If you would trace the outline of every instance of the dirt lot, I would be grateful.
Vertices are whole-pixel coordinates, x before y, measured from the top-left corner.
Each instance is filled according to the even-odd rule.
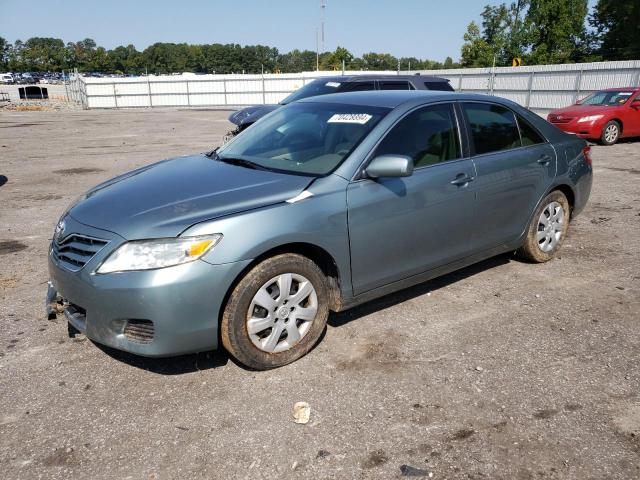
[[[322,343],[300,362],[271,372],[246,371],[220,351],[164,360],[147,360],[103,349],[87,340],[68,338],[64,320],[49,321],[44,318],[47,246],[59,215],[74,198],[90,186],[129,169],[167,157],[201,151],[219,142],[228,127],[225,111],[165,111],[0,112],[0,360],[0,469],[4,478],[118,478],[147,479],[192,478],[397,478],[404,473],[421,473],[436,479],[639,479],[640,470],[640,141],[594,148],[595,184],[587,211],[575,219],[560,258],[544,265],[524,264],[506,255],[333,317]],[[305,400],[312,406],[311,422],[304,426],[292,422],[293,404]]]

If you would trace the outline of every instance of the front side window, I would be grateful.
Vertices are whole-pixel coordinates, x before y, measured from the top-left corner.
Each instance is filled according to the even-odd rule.
[[[421,108],[409,114],[394,126],[376,149],[375,156],[387,154],[410,156],[413,160],[416,168],[461,158],[461,152],[457,125],[454,110],[452,104],[440,104],[432,106]]]
[[[521,146],[521,142],[517,124],[513,113],[508,109],[500,105],[484,103],[463,103],[463,109],[467,118],[473,143],[475,147],[475,153],[479,155],[482,154],[517,148]]]
[[[217,151],[217,158],[221,161],[283,172],[319,176],[328,174],[338,166],[360,143],[373,128],[391,110],[387,108],[317,102],[303,102],[292,104],[277,110],[254,125]]]
[[[364,82],[357,82],[349,83],[345,85],[342,91],[346,92],[365,91],[370,91],[375,89],[374,82],[372,81],[366,81]]]
[[[413,86],[407,81],[379,81],[380,90],[412,90]]]

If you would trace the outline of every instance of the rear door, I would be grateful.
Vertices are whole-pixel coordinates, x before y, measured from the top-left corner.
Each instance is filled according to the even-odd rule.
[[[517,239],[526,228],[532,211],[550,186],[556,172],[556,157],[555,150],[533,126],[509,109],[501,105],[485,102],[463,102],[462,107],[468,128],[472,151],[472,156],[477,172],[476,186],[477,208],[473,229],[473,242],[479,251],[489,249]]]
[[[415,169],[411,176],[400,178],[357,179],[348,186],[347,196],[353,288],[356,295],[434,268],[465,256],[471,247],[469,226],[473,218],[475,200],[473,187],[475,172],[472,160],[462,157],[457,117],[451,102],[419,108],[408,114],[391,129],[376,148],[371,158],[385,154],[407,155],[414,159]]]

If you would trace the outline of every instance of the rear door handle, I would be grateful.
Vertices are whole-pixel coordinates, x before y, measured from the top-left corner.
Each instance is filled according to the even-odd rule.
[[[538,163],[545,166],[549,164],[551,162],[551,158],[549,155],[545,154],[544,154],[537,160],[537,164]]]
[[[466,174],[462,173],[461,173],[457,175],[455,179],[450,182],[453,185],[460,186],[464,186],[473,181],[475,178]]]

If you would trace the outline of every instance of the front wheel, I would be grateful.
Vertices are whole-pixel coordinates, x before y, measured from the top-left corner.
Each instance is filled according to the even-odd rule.
[[[602,144],[608,146],[615,144],[618,140],[620,135],[620,126],[617,121],[612,120],[612,121],[607,122],[603,128],[600,139]]]
[[[570,216],[570,207],[566,197],[561,191],[553,191],[543,199],[536,211],[529,226],[524,244],[516,253],[521,257],[532,262],[541,263],[551,260],[559,250],[568,231]]]
[[[279,367],[295,361],[309,352],[317,342],[325,327],[329,312],[328,301],[328,290],[326,278],[318,266],[308,258],[297,254],[281,254],[268,259],[257,265],[242,278],[230,296],[223,314],[221,325],[221,337],[223,345],[232,356],[241,363],[251,368],[263,370]]]

